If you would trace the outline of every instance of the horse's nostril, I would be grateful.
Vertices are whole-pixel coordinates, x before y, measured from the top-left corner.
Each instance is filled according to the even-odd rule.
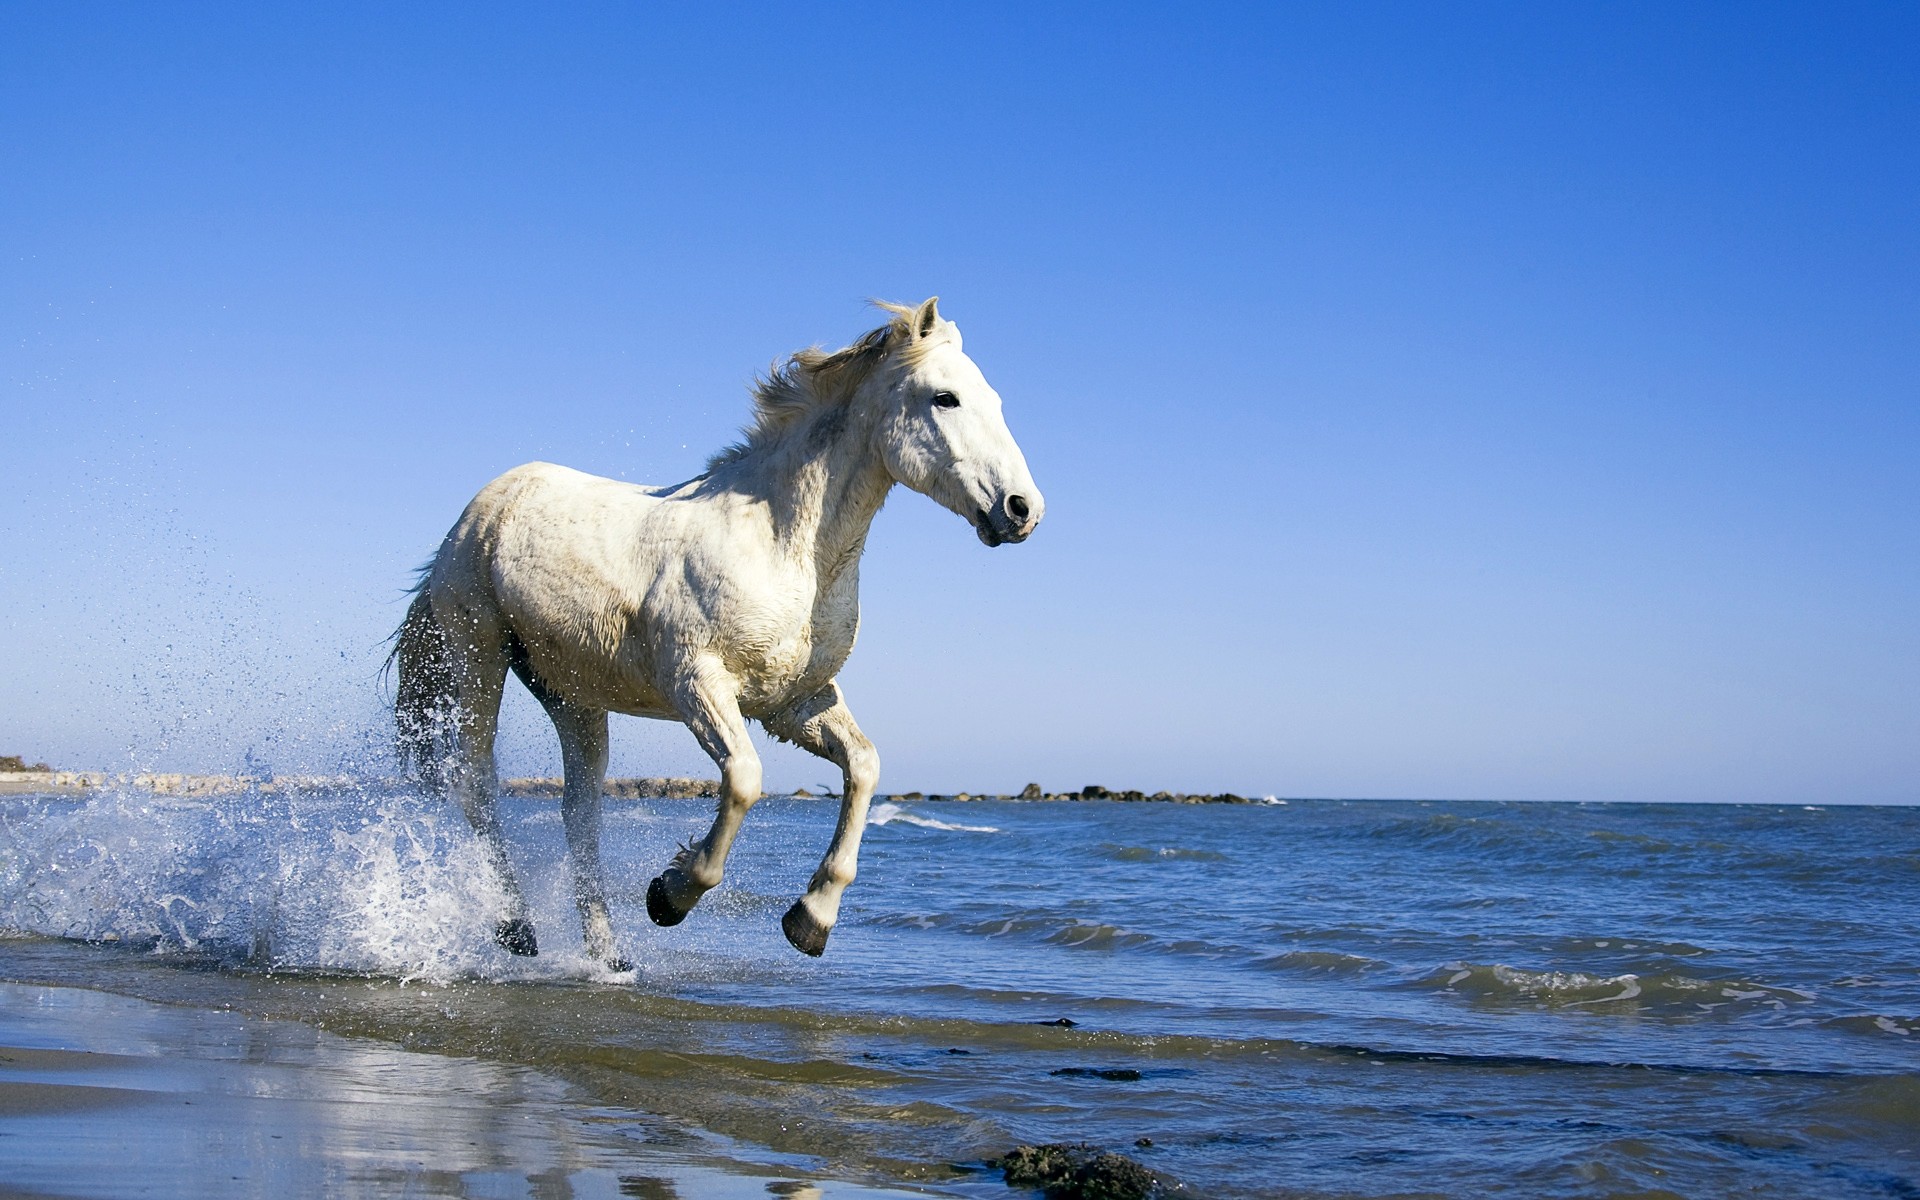
[[[1005,503],[1006,511],[1014,520],[1023,522],[1028,518],[1030,510],[1027,500],[1022,496],[1016,494],[1008,496]]]

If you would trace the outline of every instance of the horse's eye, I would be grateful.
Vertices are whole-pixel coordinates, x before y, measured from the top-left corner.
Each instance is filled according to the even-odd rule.
[[[960,403],[959,398],[949,391],[942,391],[934,394],[930,399],[934,407],[946,409],[957,408]]]

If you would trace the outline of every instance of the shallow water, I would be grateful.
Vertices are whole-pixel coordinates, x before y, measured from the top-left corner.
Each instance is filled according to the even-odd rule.
[[[499,892],[457,814],[401,794],[341,790],[190,801],[132,794],[0,800],[0,925],[24,935],[0,945],[0,974],[293,1018],[410,1047],[542,1068],[602,1103],[657,1114],[845,1179],[909,1181],[960,1194],[1006,1194],[979,1163],[1018,1141],[1076,1139],[1124,1149],[1205,1195],[1920,1195],[1920,813],[1910,809],[1299,801],[1271,806],[927,802],[878,806],[860,872],[825,960],[803,959],[784,944],[777,919],[809,876],[833,824],[828,804],[769,799],[751,814],[726,882],[679,928],[657,930],[644,919],[644,884],[708,815],[697,801],[610,805],[606,838],[617,923],[638,974],[609,980],[581,957],[552,804],[510,801],[505,808],[543,942],[539,960],[512,960],[487,940]]]

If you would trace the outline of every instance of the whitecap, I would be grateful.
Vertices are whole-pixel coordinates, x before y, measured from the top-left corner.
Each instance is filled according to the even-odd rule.
[[[1610,1003],[1634,999],[1642,994],[1638,976],[1631,974],[1627,974],[1605,981],[1609,983],[1617,982],[1624,984],[1622,991],[1615,995],[1583,1001],[1572,1002],[1572,1006]]]

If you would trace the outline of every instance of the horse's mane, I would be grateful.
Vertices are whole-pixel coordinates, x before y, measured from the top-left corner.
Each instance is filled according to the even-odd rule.
[[[753,387],[753,419],[741,439],[708,460],[708,470],[736,461],[781,439],[812,412],[846,403],[877,366],[893,354],[910,366],[943,339],[937,336],[940,327],[935,298],[913,307],[873,299],[872,304],[890,314],[890,320],[842,349],[828,353],[817,346],[797,351],[755,379]]]

